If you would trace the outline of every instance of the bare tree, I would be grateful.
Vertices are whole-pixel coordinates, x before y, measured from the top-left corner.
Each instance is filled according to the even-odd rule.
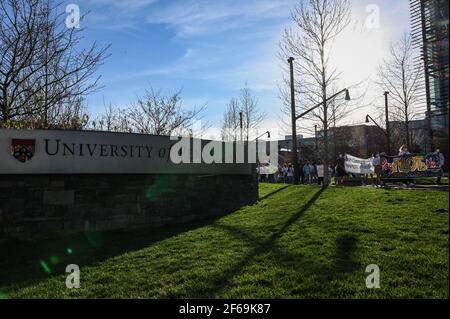
[[[382,89],[390,92],[390,108],[391,112],[390,116],[392,120],[404,122],[404,127],[400,135],[405,135],[408,148],[411,148],[411,141],[410,122],[415,118],[416,112],[415,106],[420,102],[420,83],[422,74],[419,68],[416,68],[414,64],[414,52],[410,35],[405,33],[399,41],[391,45],[389,58],[384,60],[378,71],[379,79],[379,83]]]
[[[161,135],[170,135],[174,134],[181,135],[192,135],[194,121],[201,120],[202,114],[206,108],[206,104],[199,108],[195,107],[191,110],[184,110],[180,90],[174,94],[163,95],[160,90],[156,91],[151,87],[145,91],[143,96],[137,97],[137,101],[127,107],[123,108],[115,106],[110,103],[106,105],[103,113],[90,123],[94,130]],[[201,135],[208,127],[208,123],[201,128]]]
[[[265,112],[259,109],[258,104],[258,100],[252,93],[246,82],[245,85],[241,90],[239,100],[240,105],[240,109],[243,114],[243,123],[245,135],[245,140],[248,141],[251,130],[258,128],[261,123],[265,118],[266,116]]]
[[[240,94],[238,98],[235,97],[231,98],[223,117],[222,124],[222,130],[221,134],[223,140],[232,141],[237,141],[240,128],[240,113],[242,113],[242,134],[246,141],[249,140],[252,130],[257,129],[266,116],[266,113],[258,107],[258,99],[252,94],[251,90],[245,82],[245,86],[240,90]]]
[[[0,2],[0,119],[1,126],[7,126],[10,121],[19,121],[41,120],[36,125],[43,127],[54,126],[58,123],[51,123],[52,114],[62,114],[61,108],[72,111],[64,113],[67,117],[74,110],[69,104],[79,101],[88,93],[96,89],[100,76],[95,77],[95,72],[102,63],[106,55],[107,47],[98,49],[95,43],[86,48],[81,48],[81,35],[82,29],[68,28],[65,24],[65,15],[60,4],[54,4],[49,0],[5,0]]]
[[[94,130],[97,130],[113,132],[124,132],[129,133],[133,132],[133,129],[127,115],[128,110],[119,108],[110,103],[105,106],[104,112],[97,117],[91,124]]]
[[[240,127],[240,107],[238,99],[233,97],[231,98],[223,117],[221,134],[222,136],[222,140],[227,141],[237,141],[240,133],[239,131]]]
[[[81,130],[86,128],[89,122],[89,116],[86,110],[84,99],[81,97],[76,96],[65,99],[65,101],[56,103],[49,107],[45,113],[45,118],[43,119],[40,113],[34,123],[36,123],[36,128],[55,128],[62,129]]]
[[[142,97],[137,96],[137,101],[126,108],[122,109],[110,105],[106,107],[105,111],[93,124],[94,128],[111,131],[132,132],[145,134],[162,135],[169,135],[173,134],[184,135],[192,135],[192,127],[195,120],[200,120],[206,105],[204,105],[199,108],[195,107],[191,110],[184,110],[182,100],[181,91],[167,95],[163,95],[160,90],[156,91],[151,86]]]
[[[321,157],[325,167],[328,167],[329,159],[329,136],[328,132],[330,124],[333,120],[332,111],[327,100],[332,93],[333,88],[337,87],[337,83],[339,79],[339,73],[329,62],[332,53],[333,43],[336,37],[350,23],[350,5],[348,0],[302,0],[290,16],[294,26],[285,30],[280,45],[280,56],[284,62],[290,57],[295,57],[296,91],[299,104],[298,112],[305,111],[316,105],[322,104],[306,118],[320,121],[322,133],[321,138],[323,142],[323,153]],[[290,106],[288,102],[289,93],[282,89],[281,94],[286,106]],[[324,170],[324,174],[325,186],[328,182],[328,170]],[[285,83],[289,83],[289,79],[285,79]],[[338,113],[335,107],[334,114]]]

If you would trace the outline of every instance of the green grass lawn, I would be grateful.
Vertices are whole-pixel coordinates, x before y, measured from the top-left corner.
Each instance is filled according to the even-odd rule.
[[[257,204],[243,208],[222,218],[186,226],[123,232],[98,233],[94,232],[27,243],[17,243],[0,246],[0,298],[203,298],[449,298],[448,236],[449,208],[448,192],[436,191],[402,190],[392,191],[377,189],[331,187],[323,191],[315,186],[293,186],[262,184],[260,194],[263,199]],[[66,289],[64,267],[71,262],[81,267],[81,289]],[[367,289],[365,267],[370,264],[378,264],[381,274],[381,289]]]

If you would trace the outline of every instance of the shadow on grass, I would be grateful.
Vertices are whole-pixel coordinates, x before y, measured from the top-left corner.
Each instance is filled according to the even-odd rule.
[[[336,269],[341,273],[350,272],[358,268],[359,264],[355,261],[353,257],[355,251],[357,247],[357,238],[350,234],[345,234],[337,238],[336,243]]]
[[[0,246],[0,288],[4,289],[13,286],[20,288],[64,273],[66,265],[74,263],[81,267],[97,264],[108,258],[142,249],[162,240],[208,225],[224,215],[191,223],[187,225],[178,225],[155,228],[146,228],[134,230],[122,231],[95,232],[91,231],[35,241],[19,241],[3,243]]]
[[[308,277],[314,278],[325,289],[331,280],[354,270],[356,266],[353,257],[358,241],[351,233],[345,233],[336,239],[334,265],[327,265],[307,260],[302,256],[279,248],[278,241],[302,216],[319,198],[324,190],[317,189],[307,193],[307,202],[295,213],[290,212],[276,228],[262,238],[254,235],[240,228],[224,224],[216,221],[220,217],[186,225],[159,228],[143,229],[132,231],[123,231],[109,232],[93,236],[81,234],[31,243],[17,243],[6,246],[0,246],[0,290],[7,289],[14,285],[17,289],[65,272],[65,265],[72,263],[82,266],[93,265],[114,256],[148,247],[158,242],[184,232],[196,229],[207,225],[225,230],[234,237],[246,242],[250,250],[235,260],[233,264],[229,264],[219,272],[215,272],[206,278],[208,285],[197,286],[189,284],[181,295],[175,295],[170,297],[205,297],[210,298],[219,295],[232,285],[234,277],[240,273],[259,256],[269,253],[273,254],[277,263],[291,269],[294,265]],[[317,286],[313,287],[296,287],[290,293],[301,295],[313,295]],[[49,272],[43,266],[41,261],[46,262]],[[71,248],[71,254],[68,254],[67,248]],[[286,189],[289,185],[281,189]]]
[[[266,239],[262,240],[243,230],[238,227],[216,223],[212,226],[226,231],[234,237],[239,239],[245,242],[251,246],[250,252],[246,254],[232,267],[228,269],[224,269],[218,274],[208,279],[212,282],[208,285],[210,288],[201,287],[199,291],[196,287],[188,288],[188,296],[195,298],[211,297],[218,296],[233,285],[233,279],[242,272],[245,267],[249,265],[260,256],[270,252],[279,266],[285,265],[287,268],[291,268],[295,264],[303,264],[307,267],[300,269],[306,277],[315,278],[317,283],[323,285],[324,289],[333,280],[341,277],[360,268],[359,264],[354,258],[354,254],[357,248],[358,239],[350,233],[344,234],[340,236],[336,239],[334,262],[332,265],[318,264],[313,261],[303,261],[301,256],[291,254],[287,251],[279,248],[277,242],[288,229],[301,218],[308,209],[315,203],[325,189],[319,189],[312,197],[275,232]],[[294,288],[290,293],[301,295],[316,293],[317,285],[312,288]]]
[[[259,201],[265,200],[266,199],[292,186],[293,185],[287,185],[283,187],[274,191],[263,196],[259,198]]]
[[[249,253],[243,256],[239,262],[232,267],[224,270],[211,279],[211,284],[209,290],[202,287],[202,291],[196,291],[195,288],[189,291],[189,296],[209,296],[218,294],[227,288],[233,278],[240,273],[245,266],[251,263],[254,258],[267,252],[273,251],[283,258],[290,259],[294,257],[286,256],[286,252],[280,252],[276,246],[276,242],[289,228],[292,225],[313,205],[325,189],[321,188],[307,201],[300,210],[295,213],[275,232],[269,237],[261,242],[245,232],[237,228],[223,225],[214,225],[212,226],[226,230],[237,237],[243,239],[254,246]]]

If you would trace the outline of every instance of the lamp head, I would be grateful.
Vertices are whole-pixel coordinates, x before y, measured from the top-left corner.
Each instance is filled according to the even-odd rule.
[[[271,138],[269,130],[267,133],[269,139],[270,138]]]
[[[347,90],[346,88],[346,92],[345,99],[346,101],[350,101],[351,99],[349,92],[348,88]]]
[[[366,115],[366,118],[365,123],[370,123],[369,116],[370,115]]]

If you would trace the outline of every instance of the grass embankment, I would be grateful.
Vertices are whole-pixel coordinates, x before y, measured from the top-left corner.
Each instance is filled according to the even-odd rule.
[[[188,226],[126,232],[97,233],[93,232],[63,238],[0,246],[0,297],[9,298],[78,298],[197,298],[201,297],[212,298],[384,298],[400,297],[448,298],[448,251],[448,213],[449,207],[448,192],[403,190],[397,191],[356,188],[329,188],[324,191],[314,186],[293,186],[261,184],[261,195],[264,199],[255,205],[244,208],[220,219]],[[78,264],[81,269],[81,289],[66,289],[64,269],[68,263]],[[381,289],[367,289],[365,268],[368,264],[378,264],[381,272]]]

